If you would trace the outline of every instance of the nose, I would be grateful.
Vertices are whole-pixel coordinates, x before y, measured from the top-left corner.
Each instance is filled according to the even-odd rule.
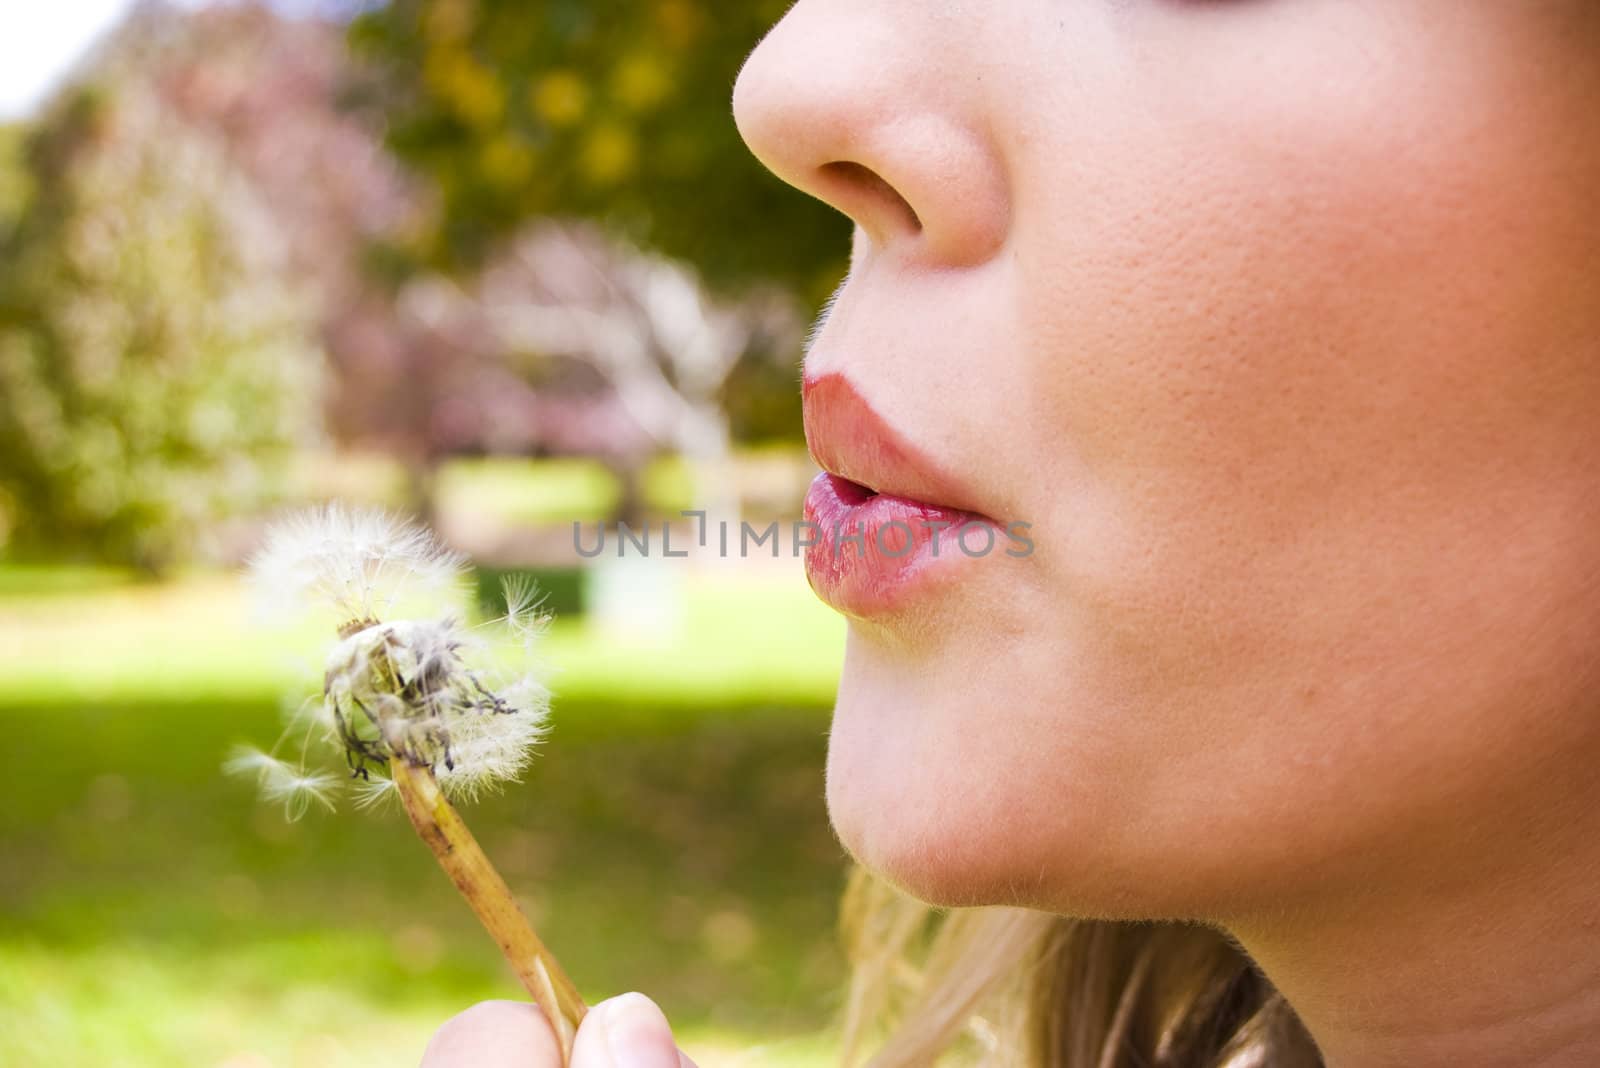
[[[955,23],[917,16],[922,4],[879,0],[799,0],[746,58],[733,87],[735,125],[753,154],[780,179],[846,213],[876,247],[897,249],[940,267],[973,265],[991,258],[1005,242],[1009,219],[1009,198],[1004,169],[982,107],[982,71],[975,69],[972,56],[962,57],[963,37]]]

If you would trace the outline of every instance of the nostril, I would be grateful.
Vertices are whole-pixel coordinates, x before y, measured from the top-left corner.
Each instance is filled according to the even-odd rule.
[[[865,194],[878,203],[880,212],[886,207],[899,215],[912,230],[921,232],[922,224],[916,212],[905,198],[888,182],[868,167],[853,161],[840,160],[823,164],[820,170],[828,181],[852,199]]]

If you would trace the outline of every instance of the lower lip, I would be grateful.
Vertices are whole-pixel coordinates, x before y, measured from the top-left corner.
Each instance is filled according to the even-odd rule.
[[[804,502],[804,517],[817,541],[806,549],[806,569],[809,583],[820,598],[845,615],[867,617],[892,612],[935,575],[977,555],[978,548],[993,547],[997,525],[977,513],[931,505],[886,494],[874,494],[855,483],[823,471],[811,483]],[[973,524],[988,533],[962,538],[962,531]]]

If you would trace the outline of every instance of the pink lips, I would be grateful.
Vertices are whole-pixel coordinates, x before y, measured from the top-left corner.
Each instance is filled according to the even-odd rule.
[[[809,581],[820,598],[847,615],[865,617],[892,611],[935,574],[1004,546],[1004,536],[990,518],[947,502],[963,498],[959,485],[888,426],[842,374],[832,373],[804,379],[802,390],[805,433],[812,456],[824,470],[810,485],[804,504],[804,518],[813,525],[814,543],[807,548],[806,567]]]

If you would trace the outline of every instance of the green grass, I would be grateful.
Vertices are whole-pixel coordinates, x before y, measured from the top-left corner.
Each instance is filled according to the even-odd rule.
[[[252,625],[249,598],[234,576],[199,572],[169,584],[150,584],[113,570],[64,569],[53,582],[47,569],[0,569],[0,704],[130,700],[257,697],[281,690],[286,666],[319,646],[320,634],[282,633]],[[599,635],[584,617],[556,618],[541,649],[560,702],[615,704],[620,715],[651,720],[671,709],[723,708],[744,703],[814,706],[830,702],[842,649],[843,624],[815,600],[797,570],[774,576],[740,569],[720,579],[686,578],[683,613],[676,629],[636,640]],[[581,717],[561,713],[561,722],[581,722]],[[619,706],[638,703],[638,717]]]
[[[97,594],[121,587],[138,586],[142,581],[136,574],[114,567],[90,565],[36,565],[8,564],[0,568],[0,598],[46,597],[86,593]],[[27,601],[17,600],[11,603],[21,608]]]
[[[493,457],[450,461],[438,471],[436,490],[441,510],[489,516],[503,523],[523,523],[596,521],[607,517],[618,499],[618,488],[604,466],[596,461],[584,459],[529,460]]]
[[[279,732],[279,661],[291,644],[266,642],[247,624],[240,590],[229,576],[195,574],[168,586],[140,585],[112,572],[0,572],[0,836],[0,1065],[366,1066],[412,1063],[440,1021],[474,1001],[520,993],[485,936],[397,813],[339,812],[291,824],[217,769],[234,741],[269,742]],[[702,1066],[829,1064],[826,1027],[843,979],[833,922],[845,861],[827,825],[821,797],[827,709],[843,635],[837,620],[814,603],[797,575],[758,579],[741,573],[691,584],[682,630],[647,647],[598,638],[582,619],[557,622],[544,649],[556,676],[555,729],[525,782],[468,809],[467,818],[589,999],[638,988],[660,1000]]]
[[[489,457],[478,459],[455,459],[443,465],[438,472],[437,493],[441,510],[487,516],[502,524],[594,522],[608,518],[619,499],[620,489],[610,472],[598,461],[582,458],[532,460],[514,457]],[[662,456],[649,462],[642,473],[641,488],[646,505],[660,513],[675,513],[692,505],[693,483],[689,465],[679,456]]]

